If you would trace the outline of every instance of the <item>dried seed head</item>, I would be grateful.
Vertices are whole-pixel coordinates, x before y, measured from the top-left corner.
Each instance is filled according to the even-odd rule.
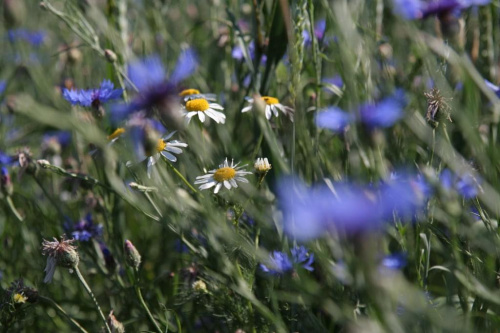
[[[446,98],[442,96],[437,88],[433,88],[432,90],[424,94],[427,99],[428,109],[427,107],[426,119],[429,124],[434,128],[436,128],[441,120],[446,119],[452,122],[451,115],[451,108],[447,102],[452,98]]]
[[[74,268],[78,266],[79,260],[79,256],[75,246],[71,245],[75,241],[74,239],[66,240],[64,234],[59,242],[55,237],[53,242],[44,240],[42,244],[42,251],[43,255],[47,255],[47,262],[45,270],[46,274],[44,281],[46,283],[50,283],[52,279],[55,272],[55,267],[60,266],[66,268]]]

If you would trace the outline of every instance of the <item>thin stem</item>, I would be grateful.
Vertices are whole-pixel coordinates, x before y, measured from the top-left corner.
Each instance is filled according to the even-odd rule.
[[[110,327],[108,325],[106,318],[103,313],[93,293],[88,285],[85,280],[78,267],[79,266],[74,266],[73,268],[75,271],[78,278],[85,289],[89,295],[92,299],[101,318],[105,325],[105,327],[108,333],[111,333]]]
[[[7,196],[6,199],[8,205],[12,212],[21,223],[24,220],[22,216],[20,215],[15,206],[12,200],[11,196]]]
[[[88,331],[86,330],[74,319],[60,306],[54,301],[51,299],[43,296],[39,296],[38,298],[43,301],[49,304],[57,310],[65,317],[77,328],[83,333],[88,333]]]
[[[55,208],[62,218],[64,215],[61,209],[57,203],[47,191],[43,185],[40,181],[36,176],[33,176],[34,179],[37,184],[42,190],[44,194]]]
[[[164,332],[162,330],[154,318],[143,298],[141,291],[138,285],[139,280],[138,276],[137,271],[133,270],[136,277],[136,280],[134,286],[135,291],[137,295],[142,306],[146,312],[150,320],[156,328],[157,332],[162,333]]]
[[[197,194],[198,192],[186,179],[168,160],[162,156],[167,165],[173,170],[176,174],[193,192]]]
[[[159,208],[153,200],[148,192],[144,192],[144,194],[157,213],[160,217],[164,217],[163,216],[160,209]]]

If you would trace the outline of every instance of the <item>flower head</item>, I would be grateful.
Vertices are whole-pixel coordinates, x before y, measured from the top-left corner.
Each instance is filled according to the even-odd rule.
[[[47,256],[47,262],[45,270],[46,275],[44,279],[44,283],[49,283],[51,282],[57,266],[68,268],[73,268],[77,266],[79,262],[79,256],[75,246],[71,245],[75,241],[74,239],[66,240],[64,235],[59,242],[55,237],[53,242],[44,240],[42,244],[42,254]]]
[[[17,29],[11,29],[7,31],[7,35],[10,41],[13,42],[21,40],[33,45],[37,47],[43,44],[46,38],[47,33],[43,30],[31,31],[21,28]]]
[[[63,91],[63,97],[67,100],[73,105],[80,105],[85,107],[89,107],[98,108],[103,104],[111,100],[119,99],[122,95],[123,91],[122,89],[114,89],[114,85],[111,81],[107,80],[103,80],[99,88],[86,90],[71,90],[64,88]]]
[[[267,173],[272,167],[267,158],[257,158],[257,159],[254,165],[254,169],[255,169],[257,173],[262,174]]]
[[[393,0],[394,8],[393,7],[395,13],[408,20],[421,19],[434,15],[443,16],[452,12],[464,10],[472,6],[476,5],[480,6],[489,4],[492,0]]]
[[[72,233],[71,233],[75,240],[85,242],[89,241],[93,238],[97,238],[101,236],[103,231],[103,226],[100,224],[97,225],[93,223],[91,214],[87,214],[85,218],[80,220],[79,222],[73,225],[73,229]]]
[[[223,164],[219,165],[219,168],[210,171],[205,175],[197,177],[194,184],[203,184],[199,187],[201,191],[202,190],[211,188],[215,186],[214,193],[218,193],[222,186],[229,190],[233,187],[238,188],[237,181],[241,182],[248,183],[248,181],[244,176],[252,173],[247,171],[240,170],[247,165],[238,166],[239,163],[235,164],[233,160],[229,165],[227,158],[226,158]]]
[[[477,196],[482,190],[480,184],[480,180],[476,179],[472,174],[468,173],[457,175],[448,169],[441,170],[440,181],[441,185],[446,191],[455,190],[466,199],[471,199]]]
[[[282,112],[287,116],[293,121],[293,116],[294,110],[290,107],[282,105],[278,99],[274,97],[268,96],[263,96],[259,98],[265,103],[265,116],[269,121],[274,113],[275,118],[279,116],[278,110]],[[244,107],[240,112],[244,113],[252,110],[255,100],[254,98],[246,98],[248,105]]]
[[[270,255],[268,265],[260,264],[260,266],[263,271],[272,275],[280,275],[292,271],[294,267],[294,265],[299,266],[309,271],[313,271],[315,269],[311,266],[314,261],[314,254],[309,254],[307,249],[303,246],[295,247],[290,250],[291,254],[292,254],[291,259],[285,252],[275,251]]]
[[[223,110],[222,106],[216,103],[209,103],[208,99],[202,98],[196,98],[187,100],[183,107],[185,112],[185,116],[189,123],[193,116],[198,115],[199,121],[204,122],[207,116],[213,119],[215,122],[224,124],[226,119],[225,114],[216,110]]]
[[[168,141],[176,132],[172,132],[162,138],[158,138],[155,145],[146,150],[147,160],[147,170],[148,176],[150,179],[152,171],[152,167],[157,163],[161,156],[172,162],[176,162],[177,158],[174,154],[182,154],[182,149],[188,146],[187,144],[179,141],[178,140]]]
[[[115,105],[112,110],[112,121],[117,122],[129,116],[131,113],[143,110],[149,112],[154,108],[158,109],[162,118],[173,127],[179,127],[182,116],[175,101],[175,98],[177,90],[176,85],[189,76],[196,70],[198,62],[197,57],[193,49],[189,48],[182,52],[178,59],[177,64],[170,77],[170,80],[167,80],[165,69],[158,55],[154,55],[132,62],[128,67],[128,74],[138,93],[129,104]]]

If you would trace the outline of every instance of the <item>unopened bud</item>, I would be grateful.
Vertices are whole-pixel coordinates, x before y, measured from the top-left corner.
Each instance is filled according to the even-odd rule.
[[[268,172],[272,167],[267,158],[257,158],[256,162],[254,163],[254,167],[257,173],[262,174],[264,174]]]
[[[116,319],[116,318],[113,314],[113,309],[108,316],[107,321],[109,327],[112,333],[124,333],[125,331],[124,325]]]
[[[128,265],[136,270],[138,270],[141,262],[141,256],[137,249],[135,247],[129,240],[125,240],[124,247],[124,249],[126,257],[126,262]]]
[[[106,59],[111,63],[113,63],[117,61],[117,55],[112,50],[106,49],[104,52]]]
[[[13,185],[10,178],[7,168],[3,167],[1,168],[0,181],[0,185],[1,191],[4,195],[9,196],[11,196],[13,192]]]
[[[207,292],[207,287],[205,282],[201,280],[198,280],[194,282],[192,286],[195,291],[202,292]]]

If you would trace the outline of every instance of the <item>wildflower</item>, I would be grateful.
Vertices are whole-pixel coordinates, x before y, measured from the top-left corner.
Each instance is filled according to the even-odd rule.
[[[301,266],[303,268],[309,271],[314,271],[313,267],[311,266],[314,261],[314,254],[308,254],[307,249],[303,246],[298,247],[296,246],[290,250],[292,255],[291,259],[286,253],[278,251],[273,251],[269,258],[269,267],[261,263],[260,266],[263,271],[272,275],[278,275],[292,271],[295,265]]]
[[[315,122],[318,127],[326,128],[331,130],[336,133],[340,133],[346,130],[347,126],[352,123],[358,121],[370,129],[377,128],[385,128],[391,126],[403,117],[403,109],[406,103],[404,94],[402,90],[397,90],[394,94],[376,103],[366,103],[359,106],[356,115],[346,112],[336,107],[330,107],[317,114]]]
[[[21,303],[25,303],[27,301],[27,297],[26,297],[21,293],[15,293],[12,298],[14,303],[21,304]]]
[[[160,154],[167,159],[172,162],[177,162],[177,157],[173,153],[177,154],[181,154],[182,150],[180,147],[184,148],[188,146],[187,144],[176,140],[170,141],[166,141],[170,138],[176,133],[172,132],[162,138],[161,138],[156,141],[156,146],[152,149],[146,151],[146,155],[148,156],[147,169],[148,177],[151,178],[152,167],[157,163],[160,158]]]
[[[76,250],[76,247],[71,244],[75,241],[74,239],[66,240],[64,234],[59,242],[55,237],[53,242],[48,241],[44,240],[42,244],[42,251],[43,255],[47,255],[47,262],[45,270],[46,275],[44,279],[44,283],[49,283],[51,282],[57,266],[68,268],[73,268],[78,266],[79,260],[79,256]]]
[[[382,258],[381,263],[381,267],[391,270],[397,270],[405,267],[407,263],[407,255],[404,253],[395,253],[397,254],[388,255]]]
[[[226,117],[223,113],[216,110],[223,110],[222,106],[216,103],[210,103],[204,98],[195,98],[187,101],[183,107],[185,111],[185,116],[189,122],[193,116],[198,115],[199,121],[204,122],[206,118],[205,115],[213,119],[215,122],[224,124]]]
[[[6,81],[2,80],[0,80],[0,95],[4,93],[3,92],[5,91],[6,85],[7,87]]]
[[[111,134],[107,136],[108,142],[109,140],[111,144],[112,143],[116,142],[120,136],[126,132],[125,128],[121,127],[119,127],[115,129]]]
[[[264,174],[268,172],[272,167],[267,158],[257,158],[256,162],[254,164],[254,168],[258,174]]]
[[[124,333],[125,331],[124,325],[116,319],[116,318],[113,313],[114,311],[113,309],[109,314],[107,319],[107,323],[112,333]]]
[[[135,247],[129,240],[125,240],[124,247],[126,263],[137,271],[139,268],[141,261],[141,256],[137,249]]]
[[[198,292],[202,292],[206,293],[207,291],[207,287],[205,282],[201,280],[197,280],[192,284],[192,288],[196,291]]]
[[[24,29],[21,28],[17,29],[11,29],[7,31],[7,35],[9,40],[13,42],[21,40],[26,42],[32,45],[37,47],[43,44],[43,43],[46,38],[47,33],[43,30],[35,31],[31,31]]]
[[[111,100],[120,98],[123,92],[123,89],[114,89],[114,85],[111,81],[104,79],[99,88],[95,89],[83,90],[78,91],[74,89],[69,90],[65,88],[63,90],[63,97],[73,105],[80,105],[86,107],[92,107],[96,108],[107,102]]]
[[[318,21],[317,21],[314,26],[314,35],[318,41],[319,41],[323,40],[326,29],[326,20],[322,19]],[[309,46],[312,44],[312,39],[310,33],[308,29],[304,29],[302,33],[304,45]]]
[[[181,91],[178,95],[182,98],[182,102],[184,103],[190,100],[195,99],[203,98],[207,100],[208,101],[215,102],[216,100],[216,96],[215,94],[207,93],[202,93],[197,89],[192,88],[188,88]]]
[[[269,96],[263,96],[259,98],[266,104],[265,109],[265,116],[269,121],[274,113],[275,118],[279,116],[278,109],[282,112],[287,116],[293,121],[293,116],[294,110],[290,107],[282,105],[277,98]],[[255,102],[254,98],[245,98],[249,104],[240,111],[244,113],[252,110],[254,102]]]
[[[75,240],[80,241],[87,242],[93,238],[97,238],[101,236],[103,231],[103,227],[101,224],[97,225],[94,224],[90,212],[85,218],[80,220],[78,223],[73,226],[73,230],[72,235]]]
[[[105,263],[106,268],[110,271],[114,271],[116,267],[116,263],[114,258],[111,252],[104,242],[100,241],[99,244],[100,249]]]
[[[423,19],[433,15],[444,16],[456,11],[461,11],[475,5],[480,6],[489,4],[491,0],[437,0],[433,1],[419,0],[393,0],[394,6],[394,12],[399,15],[408,20]]]
[[[112,110],[112,120],[116,122],[120,121],[134,112],[144,110],[150,113],[153,108],[157,108],[162,119],[173,127],[179,127],[181,122],[182,115],[178,109],[174,97],[177,91],[176,86],[179,82],[191,75],[197,69],[198,61],[195,53],[190,47],[181,53],[178,60],[175,68],[168,81],[166,77],[166,72],[160,60],[159,56],[155,55],[133,62],[128,67],[128,71],[129,77],[138,92],[134,99],[127,105],[115,105]]]
[[[448,191],[455,190],[466,199],[471,199],[477,196],[482,190],[480,183],[474,176],[468,173],[465,173],[461,175],[457,175],[448,169],[441,170],[440,179],[440,183],[444,190]]]
[[[234,46],[231,53],[233,59],[240,61],[241,61],[245,59],[245,53],[249,54],[248,55],[248,60],[255,61],[256,54],[255,41],[248,42],[248,46],[245,50],[245,46],[239,45]],[[265,55],[261,55],[260,65],[265,65],[267,61],[267,56]]]
[[[446,119],[452,122],[450,114],[451,114],[451,109],[447,102],[448,99],[443,97],[440,92],[437,88],[432,88],[432,90],[424,94],[427,99],[428,106],[427,108],[426,119],[429,124],[434,128],[436,128],[441,120]]]
[[[8,196],[12,195],[13,191],[13,185],[8,171],[6,167],[1,167],[0,180],[0,190],[3,195]]]
[[[230,166],[226,157],[224,164],[220,164],[218,169],[211,170],[207,174],[202,176],[198,176],[194,184],[203,184],[198,188],[202,190],[211,188],[215,186],[214,193],[217,194],[223,185],[229,190],[233,187],[237,188],[238,186],[236,181],[247,183],[249,182],[244,176],[251,173],[251,172],[240,170],[247,165],[238,166],[239,162],[235,165],[233,159]]]

